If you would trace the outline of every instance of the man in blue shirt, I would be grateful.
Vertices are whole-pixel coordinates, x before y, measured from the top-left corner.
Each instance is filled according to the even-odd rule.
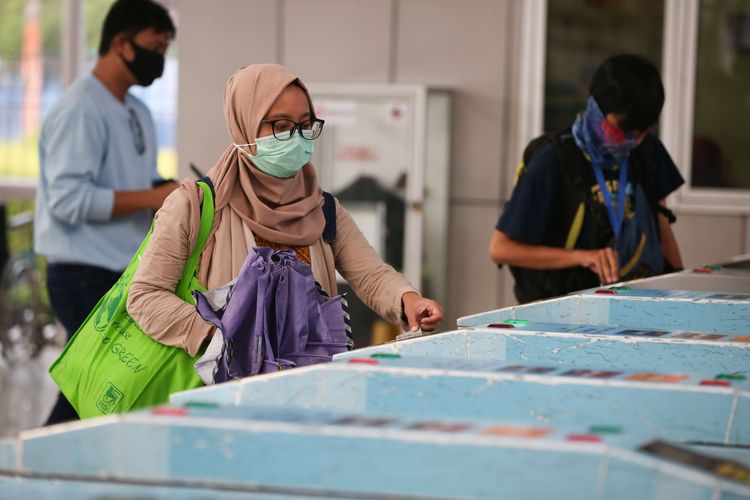
[[[145,104],[127,92],[132,85],[149,85],[163,73],[165,51],[175,34],[175,28],[165,8],[150,0],[119,0],[110,8],[103,26],[98,59],[91,74],[73,83],[50,111],[43,124],[39,143],[40,173],[35,216],[35,251],[48,259],[47,284],[51,305],[70,338],[98,301],[112,286],[126,267],[148,230],[153,213],[178,184],[160,179],[156,169],[157,146],[153,121]],[[50,424],[77,418],[76,413],[61,393],[46,424]]]
[[[657,68],[649,61],[638,55],[623,54],[607,58],[597,70],[590,85],[587,107],[578,117],[570,129],[532,141],[526,152],[513,193],[500,218],[490,244],[490,258],[498,264],[509,264],[515,279],[515,294],[520,303],[542,299],[596,286],[658,274],[683,267],[678,247],[670,225],[674,216],[666,209],[665,198],[684,182],[668,153],[657,137],[646,130],[658,120],[664,101],[664,90]]]

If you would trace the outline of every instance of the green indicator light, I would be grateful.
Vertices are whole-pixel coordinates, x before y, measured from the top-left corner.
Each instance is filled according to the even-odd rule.
[[[748,378],[744,375],[739,373],[732,373],[728,374],[720,374],[715,377],[715,379],[720,380],[742,381],[747,379]]]
[[[402,357],[398,354],[392,353],[376,353],[371,355],[372,358],[391,359],[397,359]]]
[[[626,286],[613,286],[608,288],[611,290],[620,290],[624,291],[631,290],[631,288]]]
[[[514,325],[526,325],[530,324],[528,320],[518,319],[509,319],[504,321],[504,323]]]
[[[198,401],[190,401],[184,404],[184,408],[206,408],[204,409],[213,408],[219,408],[218,404],[210,402]]]
[[[720,271],[722,268],[722,266],[720,265],[707,265],[703,268],[714,270],[716,271]]]
[[[594,434],[622,434],[623,430],[621,426],[613,426],[599,425],[597,426],[593,426],[589,428],[589,433]]]

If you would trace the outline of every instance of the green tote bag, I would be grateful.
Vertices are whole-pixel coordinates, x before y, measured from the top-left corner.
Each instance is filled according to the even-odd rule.
[[[152,233],[152,227],[124,272],[109,292],[102,297],[50,368],[49,373],[81,418],[85,418],[123,412],[165,403],[171,393],[201,386],[202,382],[193,366],[200,354],[193,358],[183,349],[167,346],[156,341],[143,331],[127,312],[126,303],[132,280]],[[198,261],[213,224],[214,214],[213,194],[208,184],[199,180],[199,185],[203,192],[200,227],[195,246],[185,265],[182,277],[175,290],[176,296],[193,305],[192,290],[206,291],[197,278]]]

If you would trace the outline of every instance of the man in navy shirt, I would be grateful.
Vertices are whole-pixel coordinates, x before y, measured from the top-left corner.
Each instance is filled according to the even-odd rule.
[[[45,119],[39,141],[40,174],[35,215],[35,251],[48,259],[47,286],[52,309],[71,337],[101,297],[109,290],[129,263],[149,228],[153,214],[178,184],[160,179],[156,169],[157,145],[152,117],[145,104],[127,91],[133,85],[149,85],[162,74],[165,52],[176,30],[165,8],[150,0],[120,0],[111,7],[104,21],[98,59],[91,73],[72,84],[53,107]],[[51,424],[76,418],[76,413],[61,393],[47,423]]]
[[[670,225],[671,213],[666,209],[665,198],[684,182],[668,153],[657,137],[646,130],[658,120],[664,101],[664,90],[657,68],[642,56],[623,54],[608,58],[597,70],[591,82],[586,110],[579,114],[571,129],[546,136],[527,148],[515,188],[496,227],[489,248],[490,257],[496,264],[509,264],[515,279],[515,294],[520,303],[542,299],[596,286],[659,274],[682,267],[680,252]]]

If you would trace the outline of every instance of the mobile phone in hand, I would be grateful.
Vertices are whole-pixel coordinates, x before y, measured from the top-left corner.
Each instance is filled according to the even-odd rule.
[[[202,179],[205,175],[195,164],[191,162],[189,165],[190,168],[197,177],[198,179]]]
[[[157,179],[153,181],[152,182],[152,187],[155,188],[163,185],[167,183],[172,183],[176,181],[173,179]]]

